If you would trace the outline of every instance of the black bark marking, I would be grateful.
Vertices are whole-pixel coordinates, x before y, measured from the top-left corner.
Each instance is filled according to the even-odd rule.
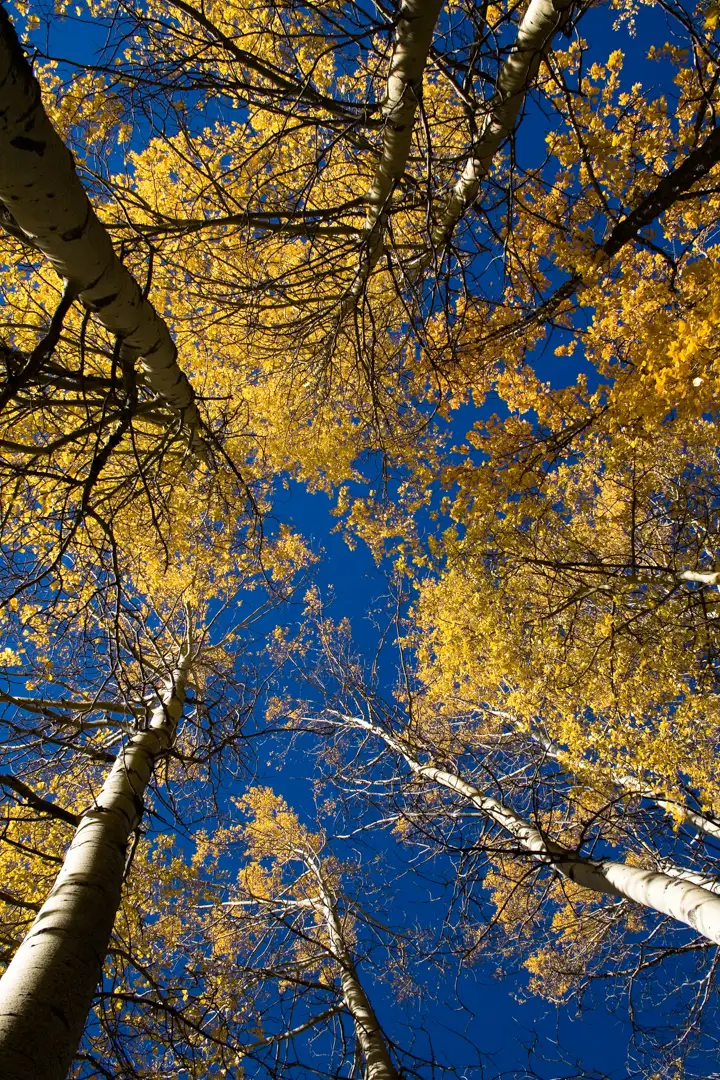
[[[98,276],[82,288],[83,293],[86,293],[94,289],[99,283],[107,272],[107,268],[104,268]],[[89,302],[87,306],[90,306]]]
[[[64,1012],[60,1009],[52,1004],[48,1004],[47,1007],[50,1014],[58,1019],[65,1029],[69,1032],[71,1029],[71,1024]]]
[[[92,301],[87,304],[90,309],[96,312],[108,306],[116,301],[119,294],[116,292],[109,295]],[[67,234],[62,237],[67,240]],[[78,237],[73,237],[74,239]]]
[[[22,136],[18,136],[10,141],[10,145],[19,150],[35,153],[41,157],[44,155],[46,144],[44,141],[36,140]]]
[[[158,338],[154,344],[149,348],[144,351],[143,355],[146,357],[152,357],[156,353],[161,350],[164,344],[162,340]]]
[[[84,218],[81,224],[70,229],[61,235],[61,239],[66,242],[71,242],[80,239],[88,226],[93,212],[90,203],[86,199],[86,204]]]
[[[62,240],[66,242],[71,242],[81,238],[86,227],[87,219],[82,224],[64,232],[61,236]],[[52,195],[47,197],[53,197]]]

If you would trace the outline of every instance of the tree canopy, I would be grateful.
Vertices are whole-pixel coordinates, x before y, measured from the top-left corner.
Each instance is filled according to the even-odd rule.
[[[20,0],[0,4],[0,726],[2,741],[0,1072],[5,1078],[231,1078],[638,1077],[675,1080],[716,1074],[716,950],[720,940],[720,484],[718,439],[720,272],[719,8],[715,0],[356,2],[226,0]],[[503,1026],[512,1017],[528,1029],[518,1046]],[[577,1043],[570,1020],[598,1039]]]

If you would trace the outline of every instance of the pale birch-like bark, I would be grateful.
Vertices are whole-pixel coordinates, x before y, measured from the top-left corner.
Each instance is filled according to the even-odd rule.
[[[177,362],[177,351],[166,323],[142,294],[138,284],[116,255],[109,234],[93,210],[78,176],[71,153],[55,131],[43,107],[39,84],[33,75],[5,10],[0,6],[0,201],[12,215],[13,221],[32,244],[46,255],[61,278],[72,286],[82,302],[119,341],[128,360],[140,359],[148,382],[154,391],[181,415],[185,426],[193,431],[200,423],[193,389]]]
[[[663,570],[655,574],[651,572],[613,575],[608,575],[606,579],[588,585],[577,593],[574,599],[582,599],[597,592],[611,592],[617,589],[619,585],[644,586],[681,586],[692,583],[708,587],[720,588],[720,571],[707,571],[686,569],[681,571]]]
[[[463,778],[431,764],[423,764],[413,757],[411,746],[359,717],[346,717],[349,723],[376,735],[404,759],[412,772],[461,795],[481,812],[516,840],[519,846],[563,876],[590,891],[629,900],[684,923],[712,942],[720,944],[720,897],[694,881],[679,868],[674,868],[674,875],[648,870],[607,859],[594,859],[581,856],[548,839],[536,826],[526,821],[499,800],[485,794]]]
[[[77,1049],[96,988],[99,982],[121,896],[129,838],[139,824],[143,810],[143,798],[159,757],[171,747],[183,708],[190,658],[189,648],[183,652],[168,681],[161,703],[152,713],[147,730],[137,733],[122,749],[94,805],[82,814],[73,840],[51,892],[0,982],[0,1076],[5,1080],[64,1080]]]
[[[80,712],[85,713],[98,711],[129,716],[140,714],[143,710],[143,706],[132,707],[125,704],[100,699],[94,700],[73,700],[62,698],[55,698],[41,699],[8,694],[0,690],[0,702],[4,702],[26,710],[41,712],[48,710]]]
[[[380,258],[384,247],[385,211],[396,184],[404,175],[411,146],[416,112],[422,96],[422,81],[434,30],[442,5],[442,0],[404,0],[400,8],[382,112],[384,120],[381,155],[366,201],[369,205],[365,223],[364,249],[356,270],[356,276],[343,304],[344,311],[350,310],[357,301],[370,274]]]
[[[390,1059],[384,1037],[373,1009],[359,979],[351,958],[345,948],[344,953],[340,951],[344,946],[335,910],[326,906],[326,922],[334,953],[341,965],[341,981],[344,1003],[353,1020],[357,1040],[365,1062],[365,1080],[398,1080],[398,1074]]]
[[[501,66],[495,90],[482,121],[479,134],[472,148],[463,171],[446,203],[442,217],[431,232],[433,251],[445,248],[460,218],[476,199],[482,181],[489,171],[493,160],[502,142],[512,133],[528,89],[538,72],[542,55],[550,43],[555,32],[563,26],[569,17],[571,0],[532,0],[518,28],[517,39],[508,57]],[[422,268],[432,257],[431,253],[416,262],[417,269]]]
[[[375,1013],[359,978],[353,958],[347,946],[336,903],[315,853],[299,847],[296,851],[316,880],[319,888],[319,896],[306,902],[320,913],[325,924],[332,954],[340,966],[343,1001],[353,1021],[357,1040],[365,1062],[365,1080],[398,1080],[398,1074],[391,1061],[383,1032]]]
[[[330,955],[339,963],[343,1005],[352,1018],[358,1044],[365,1062],[364,1080],[400,1080],[397,1071],[391,1062],[383,1031],[358,975],[354,960],[346,942],[335,899],[325,878],[319,861],[314,851],[303,845],[293,848],[294,852],[314,878],[318,886],[319,895],[301,899],[278,897],[271,899],[256,897],[249,900],[228,901],[227,906],[248,906],[259,904],[271,908],[276,905],[287,909],[308,909],[317,913],[322,919],[328,935]],[[259,1046],[275,1040],[268,1038],[253,1044]],[[322,1016],[331,1015],[338,1010],[332,1009]],[[304,1024],[298,1031],[306,1029]]]

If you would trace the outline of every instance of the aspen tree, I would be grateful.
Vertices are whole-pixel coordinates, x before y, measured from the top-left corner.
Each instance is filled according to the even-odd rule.
[[[9,1080],[27,1076],[29,1070],[40,1080],[63,1080],[75,1054],[102,969],[120,899],[129,839],[138,827],[142,814],[144,795],[159,759],[172,747],[180,720],[193,658],[192,629],[188,626],[188,635],[177,658],[172,661],[160,703],[153,711],[146,730],[137,734],[123,745],[95,803],[81,815],[78,827],[50,895],[0,981],[0,1070]]]
[[[385,225],[389,202],[395,186],[405,173],[413,135],[415,116],[422,97],[422,83],[430,44],[443,0],[402,0],[395,28],[395,39],[389,65],[386,93],[382,104],[383,128],[381,154],[366,201],[369,205],[365,222],[364,250],[360,258],[355,278],[342,306],[344,314],[356,303],[371,273],[383,253]]]
[[[444,925],[460,956],[480,961],[496,948],[500,958],[524,960],[534,991],[560,1004],[598,979],[608,981],[608,993],[624,991],[639,997],[656,985],[658,964],[665,974],[659,982],[676,1004],[662,1021],[683,1033],[692,1020],[683,1003],[684,972],[674,966],[678,957],[692,957],[698,966],[698,984],[708,991],[713,982],[720,881],[710,814],[707,832],[692,817],[692,805],[675,807],[658,792],[637,791],[587,761],[583,767],[542,739],[542,715],[536,718],[537,739],[510,713],[454,697],[444,703],[416,681],[407,636],[401,644],[403,660],[395,701],[386,701],[372,679],[382,659],[363,660],[353,648],[349,626],[323,617],[317,596],[310,604],[310,661],[298,665],[307,686],[308,700],[295,701],[289,694],[285,706],[293,724],[319,735],[317,752],[334,797],[353,808],[352,836],[391,829],[401,842],[412,845],[431,879],[454,886]],[[676,827],[682,819],[699,830],[701,842]],[[638,1041],[654,1037],[639,1020]]]
[[[537,74],[544,55],[557,31],[564,27],[571,15],[572,4],[563,0],[532,0],[518,27],[516,41],[508,57],[500,66],[495,92],[480,117],[479,132],[460,176],[447,199],[439,220],[431,229],[431,243],[434,250],[442,250],[449,242],[459,220],[477,198],[481,183],[487,176],[501,144],[513,133],[528,90]],[[433,258],[431,254],[423,257],[413,269],[416,273],[422,264]]]
[[[192,379],[209,377],[207,396],[232,403],[208,412],[208,420],[232,448],[246,447],[228,416],[248,415],[271,464],[324,484],[347,482],[355,458],[371,446],[393,454],[402,470],[432,469],[435,444],[423,422],[429,405],[452,409],[471,392],[480,400],[558,318],[575,318],[571,300],[577,290],[600,310],[593,288],[614,308],[617,262],[634,266],[646,248],[645,228],[660,219],[670,242],[684,249],[678,265],[694,261],[682,238],[689,229],[700,245],[716,210],[712,186],[700,183],[713,170],[720,144],[711,128],[713,78],[702,75],[714,48],[709,30],[671,4],[670,15],[705,59],[693,74],[672,55],[683,85],[676,106],[665,106],[652,91],[633,86],[634,109],[624,112],[618,54],[601,78],[579,60],[591,47],[576,41],[550,57],[551,34],[574,20],[569,7],[533,3],[523,17],[496,7],[490,17],[455,8],[432,27],[430,14],[397,22],[349,3],[331,14],[301,5],[280,14],[271,6],[249,7],[243,0],[210,12],[184,0],[171,6],[119,7],[109,28],[113,64],[87,64],[85,75],[104,81],[122,124],[132,128],[133,111],[151,99],[175,117],[177,134],[148,141],[145,129],[135,137],[131,178],[102,177],[119,210],[108,210],[113,236],[137,250],[144,236],[154,245],[153,284],[168,300],[168,319],[182,330]],[[510,133],[542,63],[553,68],[536,88],[551,125],[549,157],[525,172],[495,153],[487,204],[476,198],[476,180],[456,178],[458,162],[466,161],[472,175]],[[411,267],[447,242],[434,233],[456,200],[474,202],[457,256],[458,277],[441,275],[421,297]],[[382,116],[382,107],[407,109],[415,98],[404,90],[417,65],[424,66],[424,102],[413,123],[421,155],[399,153],[412,126],[402,121],[402,140]],[[246,102],[250,119],[205,124],[202,104],[212,97]],[[549,266],[572,281],[555,305],[542,309]],[[393,196],[379,199],[365,222],[366,201],[391,162]],[[370,251],[381,236],[388,259],[365,279]],[[647,289],[664,289],[655,262],[646,261],[640,272]],[[497,296],[488,268],[500,259],[507,287]],[[354,318],[337,322],[345,298],[352,302]],[[498,218],[506,201],[513,209],[506,226]],[[362,311],[351,297],[358,286],[364,294]],[[92,15],[103,19],[107,8],[97,3]],[[395,29],[394,44],[385,49],[386,33]],[[240,459],[234,465],[244,473],[253,466]],[[8,433],[8,440],[27,447],[29,442]],[[692,143],[677,135],[693,128]],[[585,144],[598,148],[591,161]]]
[[[4,724],[15,732],[14,758],[25,776],[10,776],[2,787],[14,793],[22,805],[51,814],[50,805],[35,794],[28,759],[43,780],[56,774],[61,761],[77,780],[78,770],[87,802],[63,815],[61,805],[53,813],[67,821],[77,816],[77,828],[54,885],[0,981],[0,1072],[9,1078],[31,1071],[39,1078],[64,1078],[73,1060],[104,965],[131,855],[130,838],[137,835],[149,786],[161,761],[179,760],[196,780],[221,760],[231,771],[242,751],[243,727],[255,701],[250,672],[241,672],[242,647],[251,627],[279,602],[310,555],[300,541],[283,532],[265,548],[265,565],[259,568],[253,549],[241,553],[218,542],[212,563],[202,559],[203,541],[196,536],[193,549],[176,553],[173,567],[165,567],[163,554],[138,541],[134,553],[123,552],[124,590],[120,599],[104,589],[101,571],[93,581],[87,563],[73,567],[83,603],[71,594],[56,597],[54,604],[19,607],[6,622],[23,644],[13,659],[21,673],[43,672],[48,690],[53,687],[53,661],[58,662],[57,679],[67,689],[55,698],[4,692]],[[76,700],[67,690],[74,677],[82,684],[83,660],[91,680]],[[186,724],[181,723],[188,685],[192,683],[197,696]],[[267,595],[253,596],[254,589],[272,574],[274,587]],[[107,687],[117,686],[117,699],[106,702]],[[107,773],[96,795],[92,782]],[[68,569],[66,588],[73,584],[74,574]],[[93,693],[93,682],[106,693]]]
[[[177,351],[166,325],[115,253],[110,237],[94,211],[76,173],[72,156],[56,133],[44,110],[39,86],[25,58],[5,8],[0,9],[0,90],[3,96],[3,109],[0,121],[0,200],[16,229],[50,260],[72,297],[77,297],[121,343],[124,358],[131,364],[139,356],[152,389],[182,415],[184,424],[192,431],[200,425],[193,388],[177,362]],[[33,374],[26,367],[18,377],[25,380]]]
[[[140,1076],[147,1060],[157,1072],[184,1071],[199,1078],[214,1070],[261,1070],[274,1077],[303,1076],[315,1070],[340,1077],[352,1068],[358,1075],[395,1076],[406,1071],[442,1070],[451,1076],[462,1076],[467,1054],[441,1056],[419,1049],[417,1024],[409,1033],[407,1051],[382,1028],[382,1014],[373,1008],[374,987],[391,978],[402,996],[416,988],[410,961],[415,953],[419,968],[427,966],[424,945],[416,940],[417,930],[386,925],[387,915],[376,907],[374,897],[387,904],[388,880],[380,884],[354,857],[344,864],[332,853],[336,843],[320,829],[304,827],[286,803],[268,789],[252,787],[243,798],[230,800],[211,829],[194,833],[191,850],[165,836],[151,848],[141,841],[126,889],[121,932],[116,933],[99,998],[98,1016],[82,1047],[97,1069]],[[396,1030],[399,1011],[384,1005]]]
[[[258,485],[296,477],[335,496],[350,529],[417,582],[420,593],[409,632],[418,670],[403,651],[402,723],[355,720],[354,703],[324,717],[381,747],[366,775],[390,779],[395,799],[441,831],[454,814],[471,814],[479,853],[490,836],[499,864],[521,866],[540,907],[527,925],[542,934],[566,889],[569,907],[606,897],[596,910],[631,930],[652,920],[654,941],[717,942],[717,890],[704,842],[715,838],[720,807],[717,606],[718,249],[717,18],[712,7],[690,15],[671,0],[663,7],[694,58],[690,66],[674,44],[660,54],[676,79],[672,98],[622,77],[622,56],[576,40],[553,54],[553,34],[576,21],[569,5],[533,0],[523,15],[511,5],[403,6],[391,14],[350,3],[333,6],[148,1],[139,8],[93,0],[92,17],[108,18],[108,52],[69,83],[71,94],[50,120],[54,72],[42,72],[45,112],[13,44],[5,50],[11,108],[0,125],[9,149],[4,221],[14,267],[3,299],[11,344],[0,343],[10,391],[0,449],[8,456],[0,513],[8,573],[43,591],[43,566],[29,573],[26,546],[45,553],[64,589],[72,589],[91,550],[121,558],[162,521],[168,565],[188,554],[217,574],[241,548],[238,507]],[[396,1068],[358,973],[345,901],[311,845],[292,915],[332,984],[311,988],[340,1002],[255,1037],[253,1053],[289,1043],[294,1030],[349,1030],[368,1071]],[[115,756],[118,733],[132,745],[146,712],[135,698],[116,704],[108,739],[89,691],[76,698],[7,682],[0,697],[22,766],[26,750],[45,750],[49,775],[74,753],[99,769]],[[99,175],[109,198],[94,217],[62,144],[81,146],[72,108],[89,147],[108,113],[133,131],[125,177]],[[168,321],[229,467],[211,480],[181,457],[168,468],[169,407],[196,428],[190,383],[167,379],[175,361]],[[562,357],[577,349],[592,375],[555,392],[533,372],[534,347],[559,327]],[[201,1064],[229,1070],[239,1044],[167,998],[165,1016],[211,1050]],[[24,210],[18,170],[25,157],[43,194],[46,162],[70,191],[59,231],[47,198]],[[193,727],[197,761],[235,760],[242,718]],[[78,807],[61,807],[23,770],[2,785],[5,796],[71,827]],[[450,423],[455,408],[497,393],[509,416],[478,421],[461,448]],[[518,119],[536,87],[549,140],[528,166]],[[112,252],[110,235],[129,250],[128,267],[148,262],[148,285],[162,301],[160,324]],[[26,272],[27,239],[45,252],[69,284],[62,295]],[[381,450],[385,500],[350,495],[370,451]],[[36,881],[24,892],[16,877],[0,899],[28,919],[43,897]],[[446,250],[463,215],[467,224],[448,272],[420,282],[418,272]],[[252,911],[289,914],[288,899],[255,891]],[[165,367],[135,380],[131,364],[144,348]],[[237,1006],[227,965],[218,964],[217,998]],[[74,299],[78,281],[97,309],[98,318],[80,319]],[[693,824],[702,840],[690,850],[666,819]],[[362,702],[364,691],[339,655],[331,661]],[[109,291],[82,275],[97,254]],[[123,320],[129,311],[149,333],[139,343]],[[32,139],[16,130],[20,105],[29,109]],[[146,499],[146,516],[127,511],[139,493]],[[518,883],[508,871],[497,908]],[[78,610],[91,601],[84,585],[74,594]],[[268,651],[273,661],[284,650],[281,634]],[[74,244],[85,261],[70,275]]]
[[[261,887],[256,903],[291,911],[306,909],[315,915],[325,937],[328,956],[338,968],[343,1003],[351,1018],[357,1042],[364,1061],[364,1076],[369,1080],[396,1080],[399,1074],[392,1063],[386,1039],[360,978],[348,941],[347,928],[351,922],[349,915],[341,916],[336,895],[337,870],[333,870],[332,862],[321,858],[323,838],[302,827],[286,803],[269,789],[254,789],[240,800],[240,805],[251,812],[251,819],[242,831],[248,844],[248,854],[256,860],[273,859],[275,874],[285,865],[297,863],[303,868],[295,888],[299,895],[286,897],[280,888],[265,895],[263,885],[270,882],[258,865],[251,864],[242,879],[251,898],[255,887]]]
[[[673,868],[672,873],[654,872],[608,859],[587,858],[572,852],[548,838],[538,827],[524,820],[500,800],[486,794],[461,776],[435,765],[432,761],[422,762],[411,742],[406,748],[404,736],[396,737],[360,717],[347,717],[342,720],[349,725],[371,732],[395,752],[401,754],[414,775],[438,784],[459,794],[506,832],[524,849],[531,853],[540,861],[582,888],[631,901],[686,924],[714,943],[720,944],[720,898],[697,882],[702,876],[690,872],[686,878],[680,868]]]
[[[472,709],[477,708],[477,730],[509,714],[520,729],[538,734],[577,774],[583,761],[591,779],[605,779],[637,794],[654,792],[657,801],[697,815],[711,836],[719,800],[715,764],[719,726],[716,670],[718,589],[715,565],[719,524],[715,504],[717,457],[714,423],[681,413],[659,426],[655,439],[648,434],[655,421],[638,421],[634,428],[619,428],[609,415],[575,433],[568,455],[548,470],[526,426],[515,444],[517,456],[506,454],[519,429],[509,422],[502,434],[496,427],[486,445],[492,457],[488,465],[461,471],[457,509],[466,533],[458,542],[447,533],[447,548],[438,548],[439,572],[420,585],[413,638],[418,650],[419,673],[429,696],[448,712],[458,707],[473,728]],[[573,395],[561,391],[540,406],[544,420]],[[533,482],[516,490],[518,476],[533,470]],[[495,449],[505,465],[494,468]]]

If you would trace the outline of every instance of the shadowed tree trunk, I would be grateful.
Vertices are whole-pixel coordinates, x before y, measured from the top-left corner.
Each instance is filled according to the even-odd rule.
[[[22,236],[47,256],[62,279],[108,330],[118,338],[128,362],[140,357],[149,384],[172,408],[181,413],[186,428],[193,430],[200,424],[193,388],[177,362],[177,351],[166,324],[140,290],[138,283],[116,256],[109,234],[95,213],[76,172],[72,156],[53,127],[43,107],[40,88],[24,55],[6,11],[0,6],[0,197],[12,234]]]
[[[94,805],[81,815],[79,825],[52,890],[0,982],[0,1076],[5,1080],[63,1080],[75,1055],[102,970],[121,896],[129,838],[139,825],[143,809],[143,798],[158,759],[172,746],[183,709],[191,653],[188,642],[167,682],[160,705],[154,710],[147,729],[131,738],[122,748]]]

